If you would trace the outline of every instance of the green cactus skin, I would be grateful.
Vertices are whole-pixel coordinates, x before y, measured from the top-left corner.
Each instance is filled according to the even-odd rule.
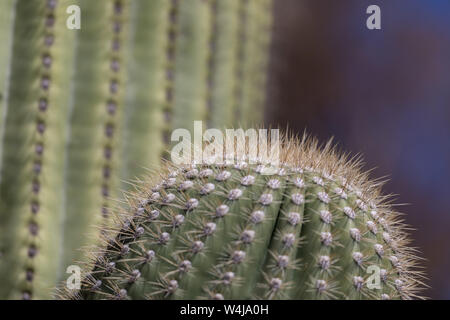
[[[0,245],[2,253],[0,271],[0,296],[4,297],[28,299],[32,297],[41,298],[46,296],[40,294],[52,287],[57,280],[59,255],[61,248],[61,235],[60,214],[62,202],[64,152],[66,132],[64,124],[67,117],[67,101],[69,94],[71,72],[66,69],[71,64],[73,52],[73,36],[65,26],[65,19],[61,19],[69,2],[63,7],[55,7],[44,1],[17,1],[15,8],[14,36],[12,54],[6,117],[4,121],[2,164],[0,193],[1,199],[0,221],[1,220]]]
[[[265,92],[266,78],[264,74],[260,72],[266,68],[268,62],[265,54],[269,49],[268,39],[265,35],[270,33],[270,29],[271,22],[269,13],[271,6],[271,1],[266,0],[258,1],[245,0],[240,2],[240,19],[241,29],[239,33],[239,39],[240,47],[238,53],[238,66],[236,71],[236,75],[239,80],[236,89],[236,98],[235,117],[241,120],[241,126],[248,127],[256,122],[260,124],[263,119],[263,114],[257,111],[264,102],[264,96],[260,92]]]
[[[66,277],[65,268],[83,258],[78,248],[97,242],[97,225],[108,226],[108,213],[120,204],[120,190],[130,190],[130,184],[125,182],[143,175],[147,168],[160,166],[161,156],[170,144],[170,132],[178,127],[192,129],[193,120],[203,120],[217,127],[245,122],[257,121],[262,112],[264,93],[261,82],[265,76],[268,48],[264,45],[250,54],[259,62],[250,72],[240,53],[246,51],[239,35],[246,34],[246,39],[253,43],[267,43],[271,36],[268,30],[270,19],[260,19],[271,15],[270,1],[205,0],[79,0],[75,2],[67,0],[2,0],[0,6],[0,40],[5,44],[0,53],[0,169],[0,298],[47,299],[57,282]],[[81,30],[66,29],[67,7],[74,4],[81,7]],[[236,88],[251,88],[259,100],[246,100],[246,108],[253,102],[253,113],[236,112],[242,102]],[[259,13],[244,18],[242,12],[251,9]]]
[[[260,111],[264,103],[266,79],[263,70],[267,69],[269,45],[271,20],[270,15],[272,2],[267,0],[257,1],[243,0],[245,1],[212,1],[212,32],[210,42],[211,50],[208,77],[209,88],[208,93],[208,122],[211,127],[231,126],[237,122],[241,125],[247,127],[253,123],[260,123],[263,119],[263,115]]]
[[[158,164],[165,144],[162,138],[162,132],[169,129],[165,123],[164,111],[166,104],[166,88],[168,84],[166,80],[166,70],[169,66],[167,52],[169,48],[169,29],[175,26],[170,20],[170,14],[175,8],[170,1],[164,0],[147,1],[143,0],[131,1],[130,13],[133,24],[130,28],[128,74],[128,90],[126,94],[126,106],[124,138],[127,143],[123,144],[123,152],[121,153],[123,161],[122,176],[132,179],[141,175],[144,167]],[[141,146],[151,143],[151,148]],[[125,190],[128,186],[122,185]]]
[[[282,153],[283,164],[276,175],[260,175],[262,166],[241,162],[237,164],[177,166],[169,165],[164,173],[158,172],[130,199],[128,214],[119,213],[117,226],[103,233],[104,245],[90,252],[91,262],[86,269],[81,291],[69,291],[63,287],[61,297],[73,299],[327,299],[408,299],[418,297],[421,274],[416,268],[418,258],[414,256],[414,249],[407,247],[408,242],[405,227],[380,190],[380,183],[369,181],[366,174],[360,172],[360,161],[349,161],[328,144],[321,150],[314,141],[305,140],[301,143],[293,141],[287,143]],[[373,271],[368,272],[370,265],[380,269],[380,290],[367,288]]]
[[[175,46],[173,66],[175,72],[173,82],[173,101],[169,100],[174,117],[172,123],[172,128],[187,128],[193,131],[193,124],[194,120],[205,118],[206,112],[207,71],[208,51],[208,42],[210,35],[209,25],[211,12],[208,2],[200,0],[193,1],[180,1],[176,12]]]

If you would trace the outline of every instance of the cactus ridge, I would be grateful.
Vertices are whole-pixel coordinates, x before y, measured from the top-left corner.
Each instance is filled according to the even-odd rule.
[[[271,9],[272,2],[267,0],[256,1],[244,0],[239,3],[238,11],[239,15],[238,22],[239,23],[235,78],[235,98],[234,115],[235,119],[241,119],[244,121],[241,125],[246,126],[250,124],[248,120],[253,119],[260,122],[264,119],[257,111],[257,107],[263,104],[264,97],[260,93],[265,91],[266,79],[265,72],[260,72],[267,67],[268,61],[268,57],[261,54],[261,52],[269,51],[267,38],[264,34],[271,34],[270,26],[271,22],[269,13]],[[256,113],[258,117],[247,117]]]
[[[128,13],[130,5],[129,1],[123,0],[115,0],[113,4],[113,12],[111,20],[111,26],[113,33],[110,48],[109,94],[108,98],[105,102],[106,106],[106,111],[108,115],[105,120],[104,129],[105,142],[104,163],[102,169],[102,188],[101,192],[103,199],[102,211],[103,217],[107,217],[110,205],[109,198],[111,191],[115,189],[116,185],[113,184],[117,181],[111,181],[113,176],[116,180],[119,175],[111,172],[118,167],[116,158],[118,153],[117,149],[120,149],[119,140],[120,132],[116,132],[121,128],[121,121],[124,111],[124,75],[122,63],[125,60],[123,46],[115,46],[115,43],[124,43],[125,36],[126,32],[129,32],[128,28],[123,28],[129,26],[126,20],[128,17]],[[111,156],[107,158],[108,152],[105,150],[110,150]]]
[[[315,140],[306,139],[286,139],[283,144],[281,169],[274,175],[261,174],[264,165],[241,161],[218,164],[193,164],[189,166],[176,166],[168,162],[163,172],[153,174],[147,183],[137,185],[137,192],[128,194],[129,210],[120,209],[115,213],[116,225],[102,231],[103,245],[87,251],[90,261],[86,266],[81,290],[74,292],[62,287],[59,291],[60,298],[79,299],[305,299],[410,299],[420,297],[423,275],[413,248],[408,247],[409,239],[400,215],[392,208],[390,197],[381,194],[382,182],[368,180],[368,173],[361,172],[362,160],[339,154],[330,142],[321,148]],[[372,266],[378,267],[380,272],[380,289],[369,289]]]
[[[77,37],[73,88],[71,94],[71,110],[68,118],[69,126],[69,134],[66,153],[64,182],[65,182],[64,194],[65,202],[63,209],[63,244],[61,273],[65,272],[65,268],[79,258],[77,248],[88,243],[92,239],[83,236],[93,231],[88,228],[94,224],[105,223],[111,206],[109,198],[118,196],[117,190],[120,183],[120,167],[122,163],[120,153],[120,144],[123,133],[122,119],[124,115],[125,68],[123,64],[125,53],[124,44],[129,32],[129,11],[130,1],[124,0],[96,1],[82,0],[79,6],[88,12],[83,22],[83,28],[76,33]],[[86,212],[80,215],[80,211]]]
[[[115,171],[119,166],[118,151],[120,148],[120,139],[122,128],[121,121],[124,111],[124,99],[123,95],[125,79],[122,62],[124,61],[124,54],[123,43],[129,28],[128,17],[129,5],[129,1],[125,0],[114,0],[109,3],[105,2],[108,15],[105,21],[110,22],[108,26],[111,30],[102,45],[107,44],[108,51],[104,52],[108,59],[108,67],[106,75],[103,79],[99,79],[102,86],[102,92],[98,91],[99,96],[99,100],[103,100],[99,104],[102,108],[101,116],[103,131],[103,135],[98,139],[99,148],[102,152],[103,157],[99,160],[100,165],[96,166],[99,170],[99,188],[98,192],[101,196],[102,201],[100,210],[103,218],[108,218],[110,203],[110,198],[112,191],[116,189],[118,175]],[[80,41],[79,48],[82,53],[83,46],[90,42],[91,38],[86,37]],[[83,127],[83,123],[74,119],[72,125],[77,129]],[[84,57],[78,61],[79,64],[83,63]],[[80,88],[77,90],[86,90],[86,88]]]
[[[163,139],[165,146],[169,146],[170,136],[170,130],[173,120],[171,116],[174,107],[173,104],[174,79],[175,71],[175,63],[176,41],[179,32],[178,27],[178,19],[179,9],[177,5],[177,0],[172,0],[169,9],[168,18],[171,23],[168,25],[167,32],[167,49],[166,53],[167,57],[166,76],[165,101],[165,106],[163,110],[164,116],[165,129],[163,132]]]

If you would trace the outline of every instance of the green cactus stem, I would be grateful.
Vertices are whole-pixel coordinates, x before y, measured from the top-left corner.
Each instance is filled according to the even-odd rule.
[[[124,85],[123,58],[124,54],[123,41],[128,31],[127,14],[129,1],[96,1],[84,0],[79,4],[90,14],[84,17],[83,26],[78,32],[75,67],[75,73],[71,115],[69,121],[70,133],[66,164],[64,238],[63,267],[80,258],[76,249],[81,245],[87,245],[93,240],[88,237],[80,239],[81,233],[88,234],[90,226],[98,223],[107,216],[110,205],[109,197],[117,196],[119,174],[115,173],[120,169],[120,141],[122,125]]]
[[[209,1],[197,0],[158,0],[152,1],[138,0],[132,2],[132,21],[129,51],[130,52],[126,106],[126,122],[124,130],[127,143],[123,145],[123,179],[133,179],[145,173],[145,169],[159,164],[161,156],[170,144],[170,135],[173,130],[179,128],[192,129],[194,120],[205,120],[209,127],[221,128],[234,125],[256,123],[262,119],[265,95],[265,81],[271,31],[271,1],[213,0]],[[244,48],[242,36],[245,34],[249,42],[255,42],[258,48],[247,54],[250,58],[245,61],[254,61],[252,72],[247,72],[242,61]],[[238,112],[243,104],[240,98],[240,87],[245,93],[251,91],[259,98],[252,100],[248,98],[246,106],[252,108],[252,112],[242,113]],[[242,11],[249,10],[252,4],[256,13],[244,19]],[[143,148],[150,140],[153,148]],[[123,190],[130,187],[126,184],[122,184]],[[252,23],[258,27],[248,29]]]
[[[256,43],[268,43],[270,19],[260,19],[271,14],[270,1],[208,0],[77,0],[1,0],[0,8],[0,154],[0,298],[50,298],[51,290],[59,280],[67,277],[66,268],[83,258],[79,247],[96,243],[98,236],[95,224],[107,226],[109,213],[121,204],[119,190],[128,190],[131,186],[126,182],[141,176],[147,167],[159,167],[163,153],[170,144],[170,132],[178,127],[192,129],[193,120],[202,120],[217,127],[255,121],[260,117],[265,94],[260,84],[266,73],[266,63],[258,63],[248,74],[239,52],[245,51],[238,35],[246,33],[246,40]],[[234,112],[239,106],[236,90],[240,88],[258,88],[259,99],[252,100],[253,113],[238,114]],[[66,10],[71,5],[79,5],[81,13],[81,29],[70,30],[65,26],[70,14]],[[267,61],[268,49],[265,45],[249,54],[259,61]],[[252,5],[259,14],[249,15],[243,22],[241,10],[250,10]],[[236,77],[237,69],[246,76]]]
[[[103,245],[87,253],[92,259],[85,270],[81,291],[71,291],[63,287],[61,297],[73,299],[349,299],[410,299],[419,297],[422,277],[413,248],[408,247],[409,239],[399,214],[390,205],[387,197],[381,194],[380,183],[369,180],[367,174],[361,172],[361,162],[339,155],[330,143],[321,149],[314,140],[305,139],[300,142],[295,140],[285,140],[281,154],[282,164],[275,175],[261,175],[264,165],[245,161],[185,166],[168,165],[163,173],[159,172],[149,178],[149,182],[138,186],[139,191],[130,196],[127,213],[117,212],[117,225],[102,233]],[[378,274],[378,283],[371,278],[375,269]]]
[[[239,15],[239,19],[241,27],[239,33],[238,40],[240,44],[237,59],[238,63],[236,71],[236,76],[238,80],[235,92],[236,96],[235,117],[241,120],[241,124],[245,127],[263,121],[263,114],[257,111],[264,102],[264,96],[260,93],[266,91],[266,76],[260,71],[267,66],[267,57],[264,53],[268,51],[269,44],[266,35],[270,33],[271,18],[268,12],[270,12],[271,2],[266,0],[258,1],[245,0],[240,2]]]
[[[159,163],[164,147],[163,132],[169,130],[166,121],[170,114],[164,112],[166,105],[166,88],[169,82],[166,78],[166,74],[173,76],[174,72],[171,68],[173,63],[169,61],[170,56],[168,52],[173,46],[173,37],[169,39],[169,32],[175,25],[174,17],[176,8],[171,1],[161,0],[148,1],[144,0],[131,1],[130,13],[133,24],[130,28],[129,55],[127,68],[129,73],[126,97],[126,104],[124,140],[128,142],[122,145],[123,151],[120,155],[123,157],[122,176],[131,179],[141,175],[144,167],[153,166]],[[149,146],[143,148],[143,144]]]

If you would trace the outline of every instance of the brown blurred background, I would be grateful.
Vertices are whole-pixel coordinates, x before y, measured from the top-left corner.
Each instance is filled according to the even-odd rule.
[[[265,117],[267,125],[289,126],[291,130],[301,133],[305,130],[324,141],[333,135],[343,150],[363,153],[367,169],[375,168],[373,177],[389,176],[390,180],[385,187],[385,192],[397,194],[397,202],[409,204],[398,209],[405,213],[406,222],[417,230],[411,233],[426,260],[425,265],[430,280],[428,284],[432,287],[424,294],[433,299],[450,299],[450,61],[450,0],[399,0],[393,1],[337,0],[275,0],[274,38],[268,88],[269,92],[268,107]],[[381,7],[381,30],[366,29],[367,7],[373,3]]]

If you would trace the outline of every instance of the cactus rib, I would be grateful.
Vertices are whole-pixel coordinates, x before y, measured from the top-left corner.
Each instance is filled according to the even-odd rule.
[[[208,77],[208,126],[214,128],[233,125],[234,119],[235,98],[234,91],[235,81],[234,72],[236,68],[237,60],[236,51],[238,47],[238,36],[239,1],[221,1],[213,0],[210,5],[211,13],[211,29]]]
[[[151,167],[158,164],[164,147],[162,136],[163,130],[169,130],[164,122],[163,111],[165,107],[166,73],[173,75],[172,65],[168,60],[170,47],[169,40],[169,27],[174,29],[174,21],[170,22],[169,14],[170,10],[175,10],[170,1],[162,0],[137,0],[131,2],[131,19],[129,47],[128,51],[129,61],[127,68],[128,77],[124,131],[124,139],[128,142],[123,144],[123,150],[121,154],[123,158],[122,177],[136,178],[142,174],[143,166]],[[143,148],[141,147],[151,142],[151,148]]]
[[[237,53],[236,82],[235,93],[236,97],[235,116],[236,120],[241,120],[243,126],[249,126],[252,121],[261,122],[264,115],[256,111],[263,105],[265,86],[265,75],[267,66],[268,56],[264,53],[268,52],[268,40],[271,35],[269,14],[272,2],[271,0],[254,1],[248,0],[244,0],[239,3],[239,32],[238,30],[239,43]],[[253,113],[256,117],[250,117]]]
[[[75,70],[75,84],[73,92],[73,106],[70,118],[70,138],[67,153],[67,166],[65,195],[66,201],[66,217],[64,225],[64,249],[63,264],[67,266],[78,260],[80,256],[76,249],[81,245],[88,245],[90,240],[86,235],[93,230],[83,228],[99,222],[107,213],[107,201],[112,185],[116,184],[117,175],[113,171],[118,167],[117,160],[117,141],[115,137],[120,136],[120,117],[123,113],[122,98],[123,84],[122,73],[120,69],[123,43],[122,34],[126,32],[127,24],[123,24],[123,17],[127,11],[127,1],[94,1],[84,0],[79,4],[90,13],[83,19],[83,28],[77,32],[77,40]]]
[[[193,121],[200,119],[204,119],[206,114],[208,50],[208,41],[210,37],[210,13],[208,2],[200,0],[194,0],[192,1],[180,1],[179,4],[177,18],[177,33],[174,56],[174,67],[175,71],[173,83],[173,113],[172,128],[185,128],[193,130]]]

